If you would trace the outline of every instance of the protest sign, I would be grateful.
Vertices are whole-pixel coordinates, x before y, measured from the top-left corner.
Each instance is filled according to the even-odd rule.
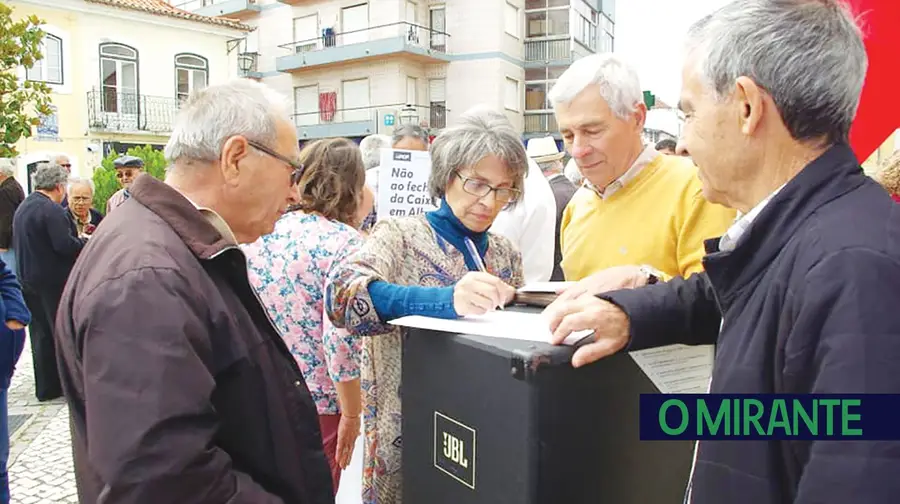
[[[381,163],[379,168],[377,204],[377,220],[393,217],[399,217],[417,215],[435,209],[428,191],[428,181],[431,171],[431,162],[429,152],[386,149],[382,149]]]

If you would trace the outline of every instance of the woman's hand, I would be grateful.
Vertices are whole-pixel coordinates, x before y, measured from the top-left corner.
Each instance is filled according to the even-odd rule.
[[[360,432],[360,416],[350,417],[342,415],[339,422],[337,440],[337,445],[335,457],[336,462],[342,470],[348,467],[352,458],[356,440]]]
[[[473,315],[482,315],[487,312],[506,305],[512,300],[515,294],[515,289],[496,277],[485,272],[468,272],[454,287],[453,299],[455,312],[460,316]]]
[[[16,320],[6,320],[6,325],[9,329],[14,330],[18,330],[23,329],[26,327],[22,323]]]

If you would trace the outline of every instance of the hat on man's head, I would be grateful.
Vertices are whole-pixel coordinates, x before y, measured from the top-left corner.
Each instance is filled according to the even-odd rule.
[[[526,153],[530,158],[539,163],[559,160],[564,157],[564,153],[559,151],[555,139],[551,136],[529,139],[527,143]]]
[[[114,160],[114,166],[116,169],[123,168],[144,168],[144,163],[142,159],[134,156],[124,155]]]

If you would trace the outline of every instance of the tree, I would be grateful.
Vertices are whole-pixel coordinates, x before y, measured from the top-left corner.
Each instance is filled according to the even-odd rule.
[[[22,137],[31,137],[33,127],[40,124],[41,117],[51,113],[50,89],[45,83],[28,81],[19,82],[18,73],[21,67],[29,68],[44,57],[39,50],[45,33],[39,27],[44,23],[36,16],[32,15],[17,21],[12,20],[12,9],[4,3],[0,3],[0,157],[6,158],[17,156],[15,145]]]
[[[106,214],[106,205],[109,198],[121,188],[116,177],[114,161],[123,154],[112,152],[101,162],[101,166],[96,168],[93,174],[93,179],[95,187],[93,206],[102,213]],[[144,161],[144,171],[160,180],[164,180],[167,163],[163,153],[148,145],[140,147],[133,147],[127,150],[126,155],[137,157]]]

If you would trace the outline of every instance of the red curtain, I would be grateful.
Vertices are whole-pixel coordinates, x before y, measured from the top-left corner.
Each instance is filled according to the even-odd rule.
[[[868,158],[900,125],[900,100],[895,99],[897,82],[896,69],[897,55],[900,51],[900,30],[896,24],[900,19],[900,0],[850,0],[855,15],[860,17],[868,59],[868,69],[858,112],[850,132],[850,143],[861,163]]]
[[[320,120],[323,122],[331,122],[334,118],[336,110],[336,101],[337,93],[334,92],[319,93],[319,102]]]

